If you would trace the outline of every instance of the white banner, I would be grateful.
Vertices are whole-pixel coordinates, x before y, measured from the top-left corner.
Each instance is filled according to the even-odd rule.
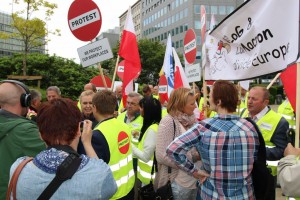
[[[205,67],[205,80],[219,80],[217,79],[234,80],[249,79],[282,70],[292,63],[296,61],[298,57],[299,45],[299,0],[272,0],[268,1],[252,0],[247,2],[226,19],[214,30],[210,34],[206,39],[207,55],[207,63]]]
[[[189,65],[188,63],[185,67],[185,73],[187,78],[189,82],[197,82],[201,80],[201,72],[200,63],[196,63],[198,64]]]
[[[89,66],[108,59],[112,58],[113,56],[109,43],[107,38],[103,38],[103,39],[96,41],[92,43],[79,48],[77,50],[82,66],[85,67]]]

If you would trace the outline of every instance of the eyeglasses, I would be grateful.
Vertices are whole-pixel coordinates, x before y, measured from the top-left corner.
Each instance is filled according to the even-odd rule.
[[[127,105],[137,106],[138,104],[139,103],[128,102],[127,100]]]

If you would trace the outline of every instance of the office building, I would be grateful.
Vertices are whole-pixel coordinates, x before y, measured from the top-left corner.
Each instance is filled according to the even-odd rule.
[[[135,3],[136,11],[136,16],[141,16],[140,22],[140,34],[138,38],[147,38],[154,41],[160,41],[166,45],[168,34],[171,34],[172,40],[172,46],[175,47],[177,52],[183,54],[184,52],[184,46],[183,41],[187,30],[191,28],[195,31],[197,39],[197,58],[196,62],[200,62],[201,54],[201,28],[200,9],[201,5],[204,5],[206,9],[206,29],[209,30],[211,17],[213,14],[217,23],[223,19],[245,1],[241,0],[140,0]],[[137,14],[137,5],[140,5],[140,14]],[[126,11],[120,18],[120,24],[125,15],[126,18]],[[137,19],[134,23],[139,23]],[[120,31],[122,31],[123,27],[120,27]],[[135,28],[139,26],[135,24]]]
[[[13,55],[13,53],[22,53],[24,50],[24,43],[22,40],[14,38],[9,38],[11,39],[0,39],[0,57]],[[9,33],[13,33],[17,31],[14,27],[11,26],[12,20],[11,14],[0,12],[0,32]],[[45,54],[45,46],[41,46],[33,49],[29,52],[36,52],[40,53]],[[40,39],[43,40],[44,40],[44,38]]]

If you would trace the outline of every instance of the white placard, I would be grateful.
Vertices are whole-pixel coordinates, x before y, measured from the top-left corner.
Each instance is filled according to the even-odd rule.
[[[190,65],[186,65],[185,69],[185,73],[187,78],[189,82],[196,82],[201,80],[201,75],[200,64],[198,63],[196,64]]]
[[[107,38],[103,38],[103,39],[96,41],[92,43],[79,48],[77,50],[82,66],[85,67],[89,66],[108,59],[112,58],[113,56],[109,43]]]
[[[208,62],[205,68],[205,78],[208,80],[216,80],[220,79],[227,80],[234,80],[249,79],[283,70],[290,64],[296,61],[298,57],[299,47],[299,0],[284,0],[265,1],[257,0],[252,0],[247,2],[217,26],[210,34],[211,37],[206,39],[207,48],[209,53],[207,58]]]

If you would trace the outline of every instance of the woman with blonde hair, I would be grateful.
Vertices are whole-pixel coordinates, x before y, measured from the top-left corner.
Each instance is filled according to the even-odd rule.
[[[196,123],[196,119],[193,112],[196,107],[195,101],[195,97],[193,93],[190,89],[184,88],[180,88],[173,90],[170,96],[167,107],[168,114],[162,119],[160,123],[158,128],[156,150],[156,156],[158,167],[158,171],[156,175],[154,186],[155,188],[159,188],[165,185],[170,178],[172,188],[173,198],[175,200],[177,199],[184,200],[196,199],[196,179],[189,174],[184,171],[179,169],[176,165],[174,161],[167,157],[166,152],[166,147],[178,136],[179,136],[194,125]],[[168,173],[168,167],[170,167],[171,171],[172,172]]]

